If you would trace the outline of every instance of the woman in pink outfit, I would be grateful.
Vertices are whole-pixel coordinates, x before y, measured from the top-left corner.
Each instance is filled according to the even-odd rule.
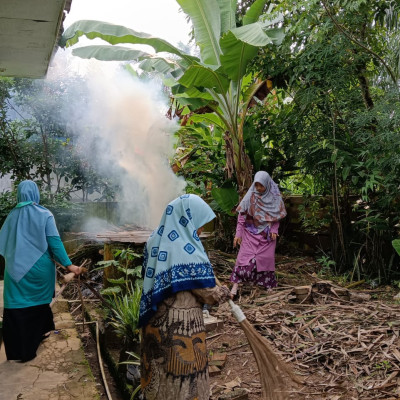
[[[286,216],[286,212],[283,200],[277,184],[272,179],[266,171],[259,171],[256,174],[252,185],[240,203],[236,211],[239,212],[236,233],[234,240],[233,247],[240,246],[238,257],[230,279],[233,284],[231,291],[232,295],[236,295],[239,283],[248,282],[252,284],[260,285],[268,289],[276,287],[275,270],[275,257],[276,239],[278,235],[279,221]]]

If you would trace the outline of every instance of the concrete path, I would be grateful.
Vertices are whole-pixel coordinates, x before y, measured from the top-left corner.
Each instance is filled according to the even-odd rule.
[[[56,330],[39,347],[36,358],[29,362],[23,363],[6,360],[3,345],[0,350],[0,400],[91,400],[100,398],[97,390],[95,381],[85,357],[73,320],[68,310],[68,305],[66,301],[58,300],[53,309],[55,320]],[[2,293],[3,281],[0,281],[0,315],[2,315],[3,299]]]

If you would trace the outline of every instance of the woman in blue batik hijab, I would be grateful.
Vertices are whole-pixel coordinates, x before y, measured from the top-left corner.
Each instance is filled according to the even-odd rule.
[[[209,400],[208,362],[207,358],[206,339],[202,308],[203,304],[222,303],[231,297],[228,287],[217,287],[212,267],[199,238],[204,225],[216,217],[213,211],[201,198],[195,195],[183,195],[170,203],[165,210],[159,226],[150,237],[145,247],[144,274],[144,281],[140,309],[140,325],[142,329],[141,356],[141,386],[146,400],[160,399],[165,400]]]
[[[54,329],[53,315],[50,306],[55,290],[55,265],[53,259],[63,265],[76,274],[80,274],[80,268],[72,264],[67,255],[57,229],[52,213],[44,207],[39,205],[40,196],[37,184],[30,180],[19,183],[17,190],[17,204],[7,217],[0,231],[0,253],[5,259],[4,295],[3,337],[7,359],[12,360],[28,361],[36,357],[37,348],[48,332]]]

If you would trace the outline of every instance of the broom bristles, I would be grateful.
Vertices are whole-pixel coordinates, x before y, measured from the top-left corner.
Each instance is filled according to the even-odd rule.
[[[231,310],[237,320],[241,326],[247,338],[255,358],[259,371],[263,398],[266,400],[286,400],[288,396],[286,394],[288,388],[288,384],[293,384],[294,382],[298,384],[304,383],[294,374],[289,365],[278,357],[270,346],[265,338],[260,335],[247,319],[240,307],[231,300],[227,301],[231,305]],[[221,287],[221,284],[216,277],[216,284]]]
[[[270,400],[285,400],[287,397],[284,392],[288,389],[288,384],[294,382],[301,384],[301,380],[296,376],[288,365],[276,355],[264,337],[260,335],[247,319],[244,319],[240,324],[247,338],[255,358],[259,371],[263,398]],[[287,382],[289,378],[291,382]]]

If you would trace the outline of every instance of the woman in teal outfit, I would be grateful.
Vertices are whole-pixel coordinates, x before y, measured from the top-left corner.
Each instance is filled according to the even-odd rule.
[[[70,271],[79,274],[80,268],[72,264],[67,255],[56,226],[54,217],[50,211],[39,205],[40,197],[38,186],[33,181],[27,180],[20,183],[17,190],[17,204],[7,217],[0,231],[0,253],[5,259],[4,294],[3,337],[7,359],[12,360],[28,361],[36,357],[37,348],[48,332],[54,329],[53,315],[50,306],[51,301],[54,296],[56,273],[54,259]]]

